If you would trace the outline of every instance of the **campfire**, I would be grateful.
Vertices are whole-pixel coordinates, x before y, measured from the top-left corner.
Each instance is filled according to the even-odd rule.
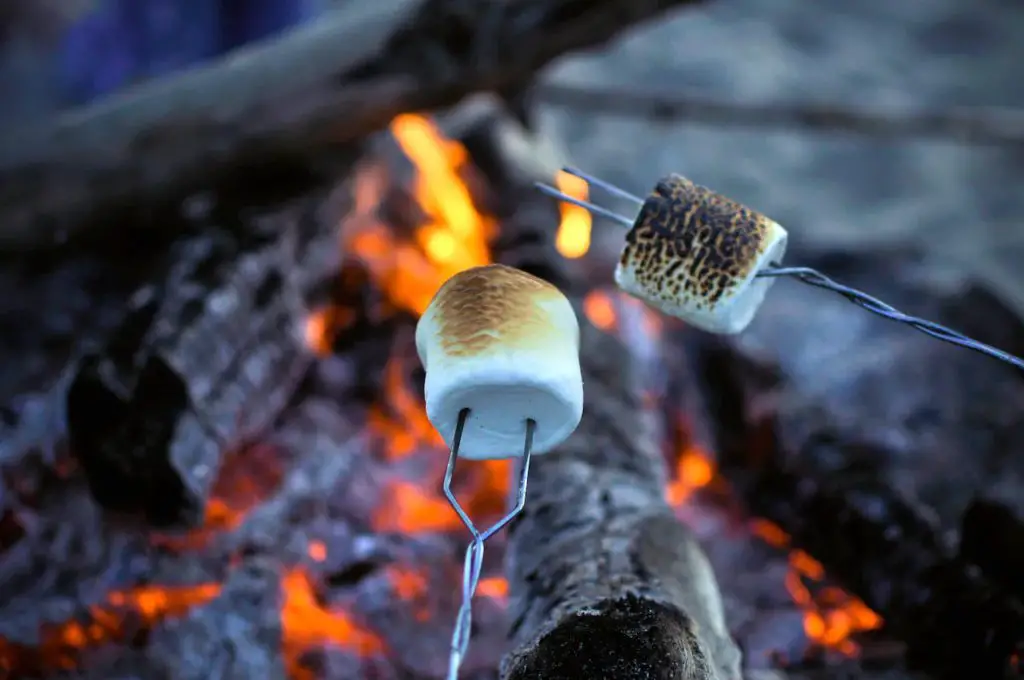
[[[559,258],[569,267],[586,263],[592,225],[586,211],[527,194],[530,177],[497,139],[510,135],[532,149],[533,137],[505,116],[489,115],[456,139],[424,115],[403,114],[331,195],[348,206],[323,228],[336,255],[298,332],[305,350],[317,358],[306,374],[286,386],[264,431],[223,451],[208,493],[195,484],[187,493],[166,489],[167,478],[137,477],[148,499],[96,480],[88,466],[104,456],[102,423],[76,424],[72,433],[89,451],[58,450],[49,461],[37,451],[3,470],[8,483],[0,560],[4,597],[0,665],[9,677],[112,677],[117,673],[170,673],[170,677],[214,677],[209,669],[234,668],[230,677],[443,677],[460,588],[461,556],[469,537],[439,489],[447,453],[424,413],[421,370],[410,339],[415,320],[448,276],[496,259],[491,247],[505,239],[509,201],[531,200],[537,214],[549,216]],[[664,383],[644,392],[644,409],[667,413],[661,448],[672,474],[663,485],[663,498],[708,547],[724,592],[755,573],[762,602],[747,601],[744,628],[733,630],[752,668],[846,661],[862,655],[862,641],[884,651],[893,645],[864,633],[882,627],[883,619],[860,600],[829,582],[825,568],[812,555],[795,547],[782,527],[739,510],[741,502],[717,468],[714,452],[700,444],[684,401]],[[588,322],[664,371],[671,364],[657,352],[679,330],[602,281],[589,282],[581,305]],[[475,605],[475,627],[463,677],[494,678],[502,655],[508,652],[510,584],[502,567],[509,547],[502,533],[492,543]],[[485,523],[503,515],[512,473],[507,460],[463,464],[458,471],[455,490],[471,515]],[[553,175],[562,190],[586,199],[586,184],[568,175]],[[241,384],[246,402],[260,398],[267,386]],[[69,419],[84,408],[70,389]],[[198,504],[202,516],[189,527],[189,507]]]
[[[584,201],[592,186],[560,170],[568,159],[531,124],[531,96],[588,103],[595,97],[538,79],[538,72],[562,54],[601,45],[628,28],[679,8],[701,12],[700,0],[521,0],[500,3],[382,0],[342,4],[306,27],[0,138],[0,278],[9,294],[1,324],[6,367],[0,382],[0,679],[252,678],[445,679],[470,535],[441,490],[448,450],[426,416],[414,327],[442,283],[466,269],[494,262],[514,267],[556,285],[577,309],[586,408],[572,437],[532,461],[525,510],[487,543],[461,679],[608,678],[614,680],[1004,679],[1024,677],[1024,386],[1014,369],[873,316],[833,294],[779,279],[745,332],[727,337],[698,332],[622,294],[610,281],[621,240],[605,238],[586,210],[536,190],[538,180]],[[968,275],[942,271],[915,249],[816,250],[799,243],[797,228],[786,258],[1017,356],[1024,355],[1024,323],[989,288]],[[461,461],[451,486],[479,527],[502,517],[509,506],[514,474],[510,461]],[[1015,134],[999,115],[985,126],[954,116],[838,116],[847,130],[936,131],[1009,143]],[[824,129],[838,118],[828,106],[789,113],[758,108],[733,120],[761,124],[786,118]],[[681,107],[653,96],[603,94],[619,109],[646,108],[664,116]],[[696,117],[723,116],[718,103],[682,102]]]

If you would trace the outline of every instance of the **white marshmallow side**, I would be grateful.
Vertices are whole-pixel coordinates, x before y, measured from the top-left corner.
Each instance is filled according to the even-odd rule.
[[[416,332],[417,351],[426,370],[425,393],[427,416],[451,448],[461,410],[470,409],[458,450],[460,457],[479,460],[522,456],[524,451],[527,418],[535,422],[532,453],[544,454],[562,443],[578,427],[583,411],[583,390],[579,356],[579,324],[570,302],[553,287],[530,277],[526,286],[516,279],[529,275],[505,268],[493,274],[494,286],[464,287],[456,280],[449,290],[442,289],[420,319]],[[449,337],[445,337],[442,328],[449,328]]]
[[[776,277],[758,277],[757,273],[772,265],[782,263],[787,248],[788,232],[780,225],[771,221],[769,237],[746,276],[731,283],[728,292],[712,304],[700,298],[672,296],[660,291],[651,291],[637,279],[637,273],[633,267],[622,266],[622,257],[614,272],[615,283],[625,292],[642,300],[665,314],[682,320],[693,327],[715,334],[726,335],[738,334],[749,326],[763,302],[769,289],[774,283]]]
[[[544,454],[560,444],[578,427],[583,411],[583,390],[578,358],[553,348],[544,355],[509,352],[499,355],[453,361],[446,356],[434,361],[427,375],[425,390],[428,417],[449,447],[453,446],[458,417],[463,408],[470,408],[459,447],[459,457],[478,460],[516,457],[524,454],[527,419],[532,419],[535,424],[532,454]]]

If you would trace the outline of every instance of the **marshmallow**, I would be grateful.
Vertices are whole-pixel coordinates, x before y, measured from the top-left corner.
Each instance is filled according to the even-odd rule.
[[[780,263],[786,251],[787,231],[772,219],[675,174],[661,179],[645,201],[630,231],[615,272],[615,281],[622,290],[661,311],[706,331],[719,334],[737,334],[749,325],[774,281],[774,277],[756,277],[757,273],[772,264]]]
[[[477,460],[523,456],[528,418],[535,422],[532,453],[543,454],[563,442],[578,426],[583,410],[583,391],[579,355],[579,325],[572,305],[556,287],[527,273],[502,265],[490,265],[462,271],[443,284],[418,322],[416,333],[417,352],[426,370],[425,397],[428,418],[451,448],[461,410],[469,409],[458,451],[460,457]]]

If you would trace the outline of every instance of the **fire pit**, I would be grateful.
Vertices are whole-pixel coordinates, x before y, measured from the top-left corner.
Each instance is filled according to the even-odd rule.
[[[557,592],[592,578],[544,569],[551,557],[535,536],[579,529],[578,554],[558,558],[580,570],[664,570],[693,588],[694,608],[715,610],[724,592],[729,630],[744,652],[750,676],[786,667],[794,678],[822,667],[848,671],[851,677],[899,676],[905,647],[870,631],[883,627],[883,617],[830,581],[813,554],[795,547],[785,527],[745,511],[747,486],[736,486],[737,453],[715,431],[727,417],[706,407],[698,373],[685,366],[687,334],[606,287],[607,276],[587,265],[587,215],[532,192],[533,179],[551,180],[559,159],[547,159],[541,142],[492,106],[485,115],[446,117],[448,132],[422,116],[401,115],[337,186],[270,206],[196,205],[187,218],[196,228],[141,272],[136,261],[109,275],[90,300],[95,310],[135,287],[126,317],[79,321],[83,355],[48,394],[23,394],[5,446],[0,599],[0,668],[11,678],[97,677],[443,678],[461,584],[461,557],[469,537],[439,490],[446,452],[423,412],[422,375],[411,339],[415,320],[448,275],[495,259],[541,271],[582,302],[589,421],[567,447],[589,466],[606,457],[591,483],[610,499],[576,499],[603,508],[605,540],[642,550],[638,566],[588,564],[586,550],[600,561],[606,549],[588,541],[587,506],[560,498],[554,466],[538,472],[523,519],[489,545],[463,678],[494,678],[505,653],[513,675],[548,612],[580,596]],[[470,513],[484,523],[503,514],[512,474],[507,460],[461,464],[455,486]],[[37,279],[41,316],[66,322],[77,313],[45,288],[93,274],[86,257]],[[638,502],[672,509],[660,532],[683,543],[634,547],[652,536],[615,526]],[[702,631],[693,646],[729,671],[730,637]],[[57,403],[66,407],[70,440],[32,410]],[[585,453],[598,438],[630,456]],[[724,477],[714,451],[720,441],[729,453]],[[699,538],[719,581],[696,569],[705,562]],[[785,514],[765,505],[764,516],[786,524]],[[586,192],[567,177],[556,177],[566,191]],[[229,229],[231,214],[246,228]]]

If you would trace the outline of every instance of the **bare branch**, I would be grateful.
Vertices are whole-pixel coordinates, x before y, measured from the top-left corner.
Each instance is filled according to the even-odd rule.
[[[532,94],[539,100],[557,106],[619,116],[640,117],[658,120],[679,120],[719,126],[727,125],[760,128],[788,128],[892,137],[944,139],[958,143],[984,145],[1024,145],[1024,112],[1006,109],[955,109],[932,111],[900,109],[858,109],[837,104],[760,104],[708,99],[686,94],[549,82],[537,85]]]
[[[315,23],[274,40],[232,53],[216,63],[130,90],[30,130],[21,130],[0,140],[0,249],[29,250],[48,247],[84,232],[88,224],[122,225],[126,208],[164,209],[191,192],[213,188],[228,178],[278,160],[322,154],[327,146],[351,142],[379,129],[398,113],[449,106],[475,90],[514,91],[554,58],[570,51],[599,45],[634,24],[699,0],[520,0],[483,3],[448,0],[376,0],[372,3],[351,3]]]

